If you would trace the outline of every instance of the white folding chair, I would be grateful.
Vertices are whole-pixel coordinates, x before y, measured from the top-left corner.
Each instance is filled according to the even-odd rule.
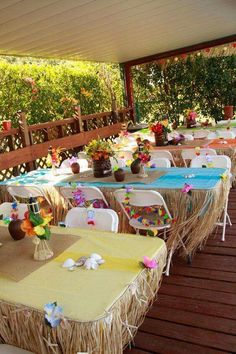
[[[196,150],[194,149],[183,149],[181,153],[182,158],[184,162],[185,167],[188,167],[188,162],[192,160],[192,159],[196,157]],[[209,148],[200,148],[200,155],[217,155],[217,154],[216,150]]]
[[[193,135],[189,134],[184,134],[184,136],[185,140],[189,141],[193,141],[194,139]]]
[[[133,158],[133,152],[128,150],[121,150],[116,152],[116,156],[115,157],[119,159],[123,159],[125,161],[134,159]]]
[[[94,216],[94,224],[88,224],[87,219],[89,209],[85,208],[76,207],[69,210],[66,216],[65,221],[65,227],[77,227],[96,230],[116,232],[118,231],[119,220],[118,215],[114,210],[110,209],[97,209],[93,208]]]
[[[11,345],[5,344],[0,344],[0,354],[33,354],[35,353],[16,347]]]
[[[176,166],[176,165],[172,155],[168,150],[151,150],[150,153],[151,157],[151,161],[152,159],[161,158],[165,158],[169,160],[173,165],[175,168]]]
[[[110,160],[112,168],[115,168],[113,167],[118,166],[120,168],[122,168],[126,166],[126,160],[122,158],[118,158],[110,157]]]
[[[203,156],[204,155],[196,156],[191,160],[190,167],[195,168],[199,168],[203,166],[208,166],[214,168],[224,168],[228,170],[229,173],[231,169],[231,160],[228,156],[224,155],[212,155],[211,154]],[[208,161],[208,157],[209,155],[210,161],[211,162]]]
[[[171,163],[169,159],[165,158],[154,158],[150,160],[149,165],[152,166],[150,165],[155,165],[156,167],[171,168]]]
[[[125,208],[126,204],[124,202],[126,197],[126,193],[127,193],[125,189],[119,189],[114,192],[114,195],[121,208],[127,217],[129,221],[129,225],[134,228],[137,234],[139,234],[139,230],[151,230],[164,231],[164,239],[166,236],[166,230],[170,228],[171,226],[172,217],[169,211],[164,199],[161,194],[156,191],[150,190],[132,190],[130,194],[129,203],[130,206],[144,208],[150,206],[154,206],[163,207],[170,221],[163,225],[158,225],[146,226],[133,217],[127,212]],[[171,261],[174,250],[174,245],[169,252],[165,274],[168,276],[170,268]],[[184,248],[185,247],[181,239],[180,241]]]
[[[108,208],[108,203],[100,189],[96,187],[90,186],[78,186],[78,190],[79,188],[81,190],[86,201],[89,201],[97,199],[102,200]],[[75,190],[75,188],[69,187],[61,187],[60,190],[61,195],[64,197],[70,207],[73,207],[73,203],[72,205],[71,200],[73,200],[73,193]]]
[[[207,137],[210,132],[209,130],[197,130],[199,131],[194,131],[193,133],[194,139],[203,139]]]
[[[0,216],[1,214],[3,219],[9,217],[10,217],[12,209],[12,203],[8,202],[3,202],[5,203],[0,204]],[[28,210],[27,204],[23,203],[17,203],[18,215],[18,219],[24,219],[24,215]]]
[[[229,139],[234,139],[235,137],[235,133],[233,131],[227,130],[217,130],[217,132],[218,138]]]
[[[227,169],[230,178],[231,163],[231,159],[227,156],[223,155],[218,155],[216,156],[210,156],[211,160],[210,164],[212,168],[223,168]],[[228,207],[228,195],[227,197],[223,211],[223,222],[219,222],[215,224],[223,227],[221,240],[225,242],[225,236],[226,226],[228,223],[231,227],[233,225],[232,224],[231,220],[227,211]],[[191,167],[198,167],[207,166],[208,162],[205,156],[196,156],[191,162]]]
[[[12,196],[15,201],[19,202],[18,198],[29,199],[30,197],[34,197],[36,198],[41,196],[42,197],[47,201],[50,206],[51,204],[44,192],[40,187],[36,186],[27,186],[23,185],[17,186],[9,185],[11,186],[7,186],[7,190],[10,195]]]
[[[215,132],[211,132],[207,135],[207,139],[214,139],[218,138],[218,136]]]
[[[80,165],[80,172],[82,172],[88,170],[88,160],[86,159],[78,158],[76,162]],[[62,162],[60,166],[61,171],[63,169],[70,169],[71,167],[70,163],[70,159],[69,158],[63,161]]]

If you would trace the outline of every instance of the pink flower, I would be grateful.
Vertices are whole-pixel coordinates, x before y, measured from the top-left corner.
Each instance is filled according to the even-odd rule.
[[[158,265],[156,260],[152,259],[148,258],[150,257],[144,256],[143,259],[143,264],[146,268],[153,269],[157,268]]]
[[[193,185],[185,183],[183,189],[181,191],[184,193],[188,193],[193,189]]]

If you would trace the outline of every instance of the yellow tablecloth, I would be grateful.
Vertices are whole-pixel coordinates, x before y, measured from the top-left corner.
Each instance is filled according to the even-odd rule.
[[[45,335],[46,325],[43,324],[43,306],[47,303],[56,301],[63,308],[65,317],[70,319],[71,330],[70,335],[76,337],[70,343],[62,329],[52,330],[57,332],[53,338],[58,346],[56,353],[75,353],[81,351],[93,350],[96,345],[101,346],[93,353],[112,353],[107,349],[115,345],[113,353],[122,353],[122,348],[132,337],[130,333],[135,333],[134,328],[129,329],[129,325],[137,326],[145,313],[157,290],[166,258],[166,247],[164,242],[157,238],[147,238],[124,234],[115,234],[75,229],[81,238],[58,257],[40,268],[19,282],[15,282],[9,279],[0,277],[0,285],[1,313],[12,317],[19,303],[19,313],[23,314],[17,318],[17,327],[22,336],[18,336],[2,317],[0,317],[0,330],[5,342],[23,347],[36,353],[51,353],[49,346],[42,339]],[[92,253],[99,253],[106,260],[105,264],[100,266],[97,271],[80,268],[70,272],[62,267],[62,262],[69,257],[76,259],[82,255],[88,256]],[[159,262],[159,269],[150,271],[143,270],[139,264],[144,255],[156,258]],[[33,328],[25,327],[25,320],[24,316],[25,306],[34,320]],[[55,228],[62,233],[70,233],[73,229]],[[73,351],[68,351],[68,345],[73,346]],[[31,340],[32,333],[37,339]],[[41,348],[36,350],[40,342]],[[109,328],[109,318],[112,323]],[[33,309],[39,310],[34,313]]]

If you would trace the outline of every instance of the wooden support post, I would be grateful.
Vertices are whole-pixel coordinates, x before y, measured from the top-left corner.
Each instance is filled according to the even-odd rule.
[[[132,108],[131,117],[131,121],[132,119],[135,124],[136,122],[134,111],[134,104],[133,85],[131,69],[131,66],[129,65],[124,64],[124,80],[126,93],[127,101],[127,106]]]
[[[18,119],[19,127],[21,134],[22,141],[22,145],[25,147],[31,146],[30,137],[28,126],[26,120],[26,116],[24,112],[20,111],[17,112],[18,116]],[[31,161],[26,164],[26,167],[29,172],[30,171],[35,169],[35,162],[33,161]]]
[[[75,119],[76,132],[79,133],[84,131],[83,127],[83,123],[81,117],[81,107],[79,105],[74,107],[75,111],[74,117]]]

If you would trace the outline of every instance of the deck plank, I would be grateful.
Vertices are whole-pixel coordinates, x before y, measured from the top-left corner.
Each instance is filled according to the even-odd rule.
[[[135,348],[125,350],[124,354],[145,354],[149,353],[158,354],[209,354],[236,353],[236,227],[236,189],[232,189],[229,198],[229,212],[233,226],[226,228],[226,242],[221,241],[222,228],[218,227],[210,236],[205,246],[194,256],[192,264],[188,265],[184,259],[175,256],[169,277],[164,277],[157,299],[148,313],[134,340]]]

